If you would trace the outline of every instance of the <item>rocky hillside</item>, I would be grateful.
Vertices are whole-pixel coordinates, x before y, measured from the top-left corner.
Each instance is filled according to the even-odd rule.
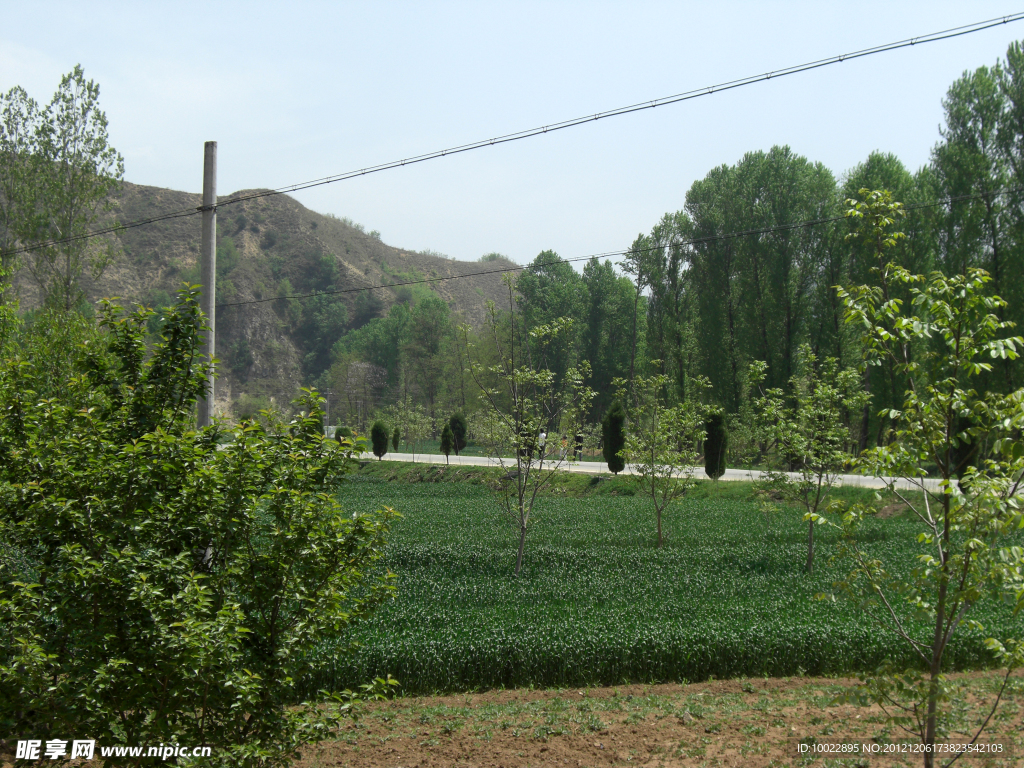
[[[218,208],[217,355],[222,361],[216,396],[218,411],[226,412],[243,391],[289,396],[303,383],[302,360],[309,350],[304,348],[302,303],[279,296],[337,292],[331,300],[345,303],[349,330],[387,312],[395,301],[408,298],[409,292],[433,291],[474,326],[482,324],[487,300],[507,304],[500,274],[477,274],[513,265],[503,260],[485,263],[465,262],[390,247],[351,221],[313,212],[286,195],[276,195]],[[117,296],[157,308],[168,305],[183,282],[199,283],[200,215],[195,215],[124,230],[120,236],[120,251],[98,280],[87,282],[90,298]],[[126,183],[115,201],[115,219],[124,223],[200,206],[201,195]],[[466,277],[410,288],[377,287],[407,280],[454,276]],[[32,308],[37,299],[27,274],[20,275],[19,283],[23,308]],[[222,202],[251,191],[246,190],[219,197]],[[255,299],[263,302],[230,306]]]

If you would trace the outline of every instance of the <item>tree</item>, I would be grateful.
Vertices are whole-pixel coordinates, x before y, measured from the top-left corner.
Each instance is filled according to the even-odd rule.
[[[371,439],[372,451],[379,461],[387,454],[388,448],[389,436],[387,427],[382,421],[378,420],[373,423],[371,430]]]
[[[994,368],[991,361],[1017,360],[1024,338],[1005,335],[1011,325],[999,319],[1004,300],[985,293],[990,276],[976,267],[950,277],[935,272],[927,278],[893,266],[881,286],[862,286],[839,290],[851,325],[862,330],[866,362],[875,365],[889,360],[908,383],[902,408],[889,412],[894,428],[888,439],[865,454],[859,464],[876,476],[886,478],[890,489],[907,506],[920,527],[916,538],[922,549],[916,567],[908,574],[887,564],[855,536],[868,510],[856,505],[844,515],[845,553],[854,563],[849,578],[837,584],[837,592],[862,602],[873,616],[907,642],[927,672],[895,670],[890,665],[863,679],[855,694],[862,700],[880,704],[893,723],[921,739],[926,768],[935,764],[933,748],[948,722],[948,699],[952,683],[944,675],[944,653],[958,628],[969,619],[970,610],[985,597],[1016,599],[1016,610],[1024,610],[1024,555],[1007,538],[1024,524],[1017,497],[1024,472],[1024,454],[1018,441],[1024,422],[1024,389],[1007,394],[980,393],[971,386]],[[1024,647],[1019,638],[991,638],[986,642],[1009,673],[1024,662]],[[982,442],[985,449],[972,466],[963,466],[960,445]],[[911,301],[884,301],[888,281],[906,289]],[[938,484],[927,483],[927,462],[936,466]],[[976,740],[1001,700],[1002,690],[972,742]],[[900,598],[924,624],[910,620],[900,605]]]
[[[602,446],[603,456],[609,469],[616,475],[625,468],[625,461],[621,454],[626,442],[625,429],[626,412],[620,399],[614,399],[602,420]]]
[[[485,367],[470,359],[470,372],[480,390],[485,409],[477,423],[479,436],[489,455],[504,470],[505,476],[498,491],[498,501],[518,540],[515,573],[518,578],[522,568],[526,537],[534,518],[533,511],[537,495],[566,459],[557,449],[559,435],[574,436],[581,426],[594,392],[585,384],[590,369],[585,361],[569,368],[559,377],[550,369],[537,364],[534,354],[545,360],[546,348],[574,331],[571,319],[561,318],[525,332],[515,312],[514,282],[510,277],[506,282],[511,310],[508,337],[503,339],[505,326],[493,304],[489,305],[487,326],[498,357],[497,365]],[[468,329],[464,325],[462,331],[468,342]]]
[[[820,364],[807,344],[800,349],[800,371],[790,382],[790,397],[782,389],[771,389],[754,403],[761,422],[761,434],[773,440],[782,468],[799,473],[799,479],[794,481],[784,474],[772,475],[769,480],[786,500],[799,504],[808,523],[807,572],[813,573],[815,519],[830,506],[832,493],[841,473],[851,461],[852,436],[848,426],[868,401],[869,395],[861,389],[859,372],[851,368],[841,370],[836,358],[828,358]],[[758,384],[764,370],[763,364],[751,371],[750,380]]]
[[[454,448],[455,440],[450,424],[446,423],[443,428],[440,437],[440,449],[446,458],[446,464],[449,464],[448,457]]]
[[[18,260],[13,252],[31,233],[35,211],[35,199],[38,192],[34,177],[37,169],[37,159],[34,154],[39,120],[39,107],[21,87],[15,87],[0,97],[0,271],[5,273],[0,279],[6,281],[17,267]],[[0,302],[7,300],[6,289],[0,294]]]
[[[105,743],[214,745],[219,765],[287,766],[298,748],[327,737],[348,706],[343,695],[328,696],[341,708],[299,703],[301,686],[311,670],[313,645],[367,614],[393,593],[385,575],[369,576],[382,554],[391,512],[346,516],[331,491],[353,464],[353,450],[322,436],[320,398],[306,390],[301,403],[306,414],[275,435],[253,420],[229,429],[193,429],[195,402],[205,385],[209,365],[198,357],[203,323],[196,290],[187,290],[167,315],[161,338],[146,355],[148,309],[126,313],[106,303],[100,313],[105,334],[94,333],[66,363],[64,384],[56,397],[37,398],[40,371],[15,349],[0,364],[0,718],[6,731],[66,739],[68,734],[86,734]]]
[[[456,412],[449,418],[449,423],[453,436],[454,441],[453,445],[457,456],[467,445],[467,422],[465,417],[462,412]]]
[[[643,492],[650,496],[656,513],[657,535],[657,548],[663,545],[662,519],[664,511],[694,485],[693,470],[699,453],[698,444],[705,439],[705,407],[693,401],[686,402],[670,407],[666,404],[664,392],[670,380],[664,373],[650,376],[638,376],[634,378],[629,415],[629,427],[622,455],[631,466]],[[623,397],[627,396],[628,381],[617,379],[616,383]],[[694,382],[693,389],[707,387],[707,381]],[[662,361],[651,361],[652,368],[657,368]]]
[[[391,445],[393,451],[397,452],[400,442],[401,436],[401,432],[399,426],[395,426],[391,436]]]
[[[583,270],[583,288],[588,301],[584,309],[581,346],[581,354],[591,364],[592,374],[589,384],[596,392],[592,409],[597,413],[604,413],[610,405],[614,392],[611,382],[615,377],[627,377],[631,350],[629,340],[636,288],[628,277],[616,274],[612,261],[606,260],[602,263],[595,257],[586,263]],[[639,336],[643,339],[646,334],[646,299],[641,296],[639,300]]]
[[[445,340],[452,333],[449,305],[438,296],[430,296],[423,299],[413,308],[409,336],[405,351],[410,362],[417,375],[416,384],[425,399],[428,412],[433,413],[435,400],[442,380],[441,372],[444,360],[441,354]]]
[[[716,481],[726,472],[726,453],[728,445],[728,435],[724,414],[720,412],[710,414],[705,425],[706,438],[704,444],[705,474]]]
[[[80,279],[87,270],[96,278],[103,271],[113,254],[113,243],[83,237],[111,208],[110,194],[120,187],[124,171],[123,158],[108,142],[106,115],[98,109],[99,85],[86,79],[80,65],[63,77],[56,94],[39,117],[30,150],[33,156],[31,184],[35,191],[33,217],[21,240],[34,247],[25,260],[46,304],[69,311],[84,298]]]
[[[632,334],[630,350],[630,360],[628,376],[629,388],[631,392],[635,375],[635,362],[638,348],[639,334],[638,318],[641,298],[644,290],[650,286],[658,278],[657,269],[659,261],[657,251],[652,245],[647,237],[641,234],[633,243],[623,260],[623,271],[627,274],[632,276],[635,288],[632,318]]]

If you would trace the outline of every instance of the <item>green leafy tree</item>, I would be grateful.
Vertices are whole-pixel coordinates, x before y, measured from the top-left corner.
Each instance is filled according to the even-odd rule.
[[[934,765],[933,745],[949,731],[952,682],[945,675],[944,654],[958,629],[965,624],[984,629],[970,618],[971,609],[984,599],[1015,599],[1017,612],[1024,609],[1024,554],[1007,537],[1024,525],[1017,497],[1024,472],[1024,455],[1019,438],[1024,422],[1024,389],[1005,394],[980,393],[971,386],[992,371],[993,361],[1016,360],[1024,339],[1007,335],[1010,325],[998,317],[1005,303],[985,291],[991,277],[978,268],[950,277],[935,272],[927,278],[893,266],[881,286],[859,286],[839,291],[852,326],[862,330],[866,360],[871,364],[889,361],[908,382],[902,407],[888,413],[894,427],[888,439],[865,454],[860,464],[873,475],[887,479],[890,491],[906,504],[920,527],[916,539],[922,547],[917,566],[908,574],[888,563],[856,537],[868,509],[857,505],[844,515],[845,553],[854,563],[849,577],[836,585],[838,592],[863,602],[867,611],[909,644],[926,672],[885,667],[863,680],[855,694],[861,701],[879,703],[893,723],[921,740],[926,768]],[[1018,638],[991,638],[986,642],[1009,673],[1024,662],[1024,647]],[[966,466],[960,446],[984,441],[985,452]],[[884,300],[887,282],[904,288],[911,301]],[[972,741],[976,741],[1000,702],[1002,690]],[[928,481],[928,463],[935,466],[939,482]]]
[[[720,412],[710,414],[705,425],[706,438],[704,442],[704,456],[705,474],[716,481],[725,473],[727,462],[728,438],[725,415]]]
[[[455,441],[451,426],[447,423],[443,427],[440,437],[440,449],[446,458],[446,464],[449,464],[448,459],[451,453],[454,449]]]
[[[147,355],[147,309],[127,313],[104,302],[100,315],[105,334],[94,334],[67,364],[64,385],[58,397],[38,398],[41,372],[14,348],[0,366],[0,702],[2,730],[55,739],[85,733],[103,743],[177,743],[213,746],[217,765],[285,766],[301,746],[326,738],[349,706],[346,695],[325,695],[335,705],[301,704],[303,684],[313,666],[312,645],[370,612],[392,593],[386,576],[367,576],[382,554],[391,512],[346,516],[331,491],[353,464],[352,445],[340,446],[322,436],[320,398],[307,390],[300,404],[306,414],[276,435],[250,420],[222,433],[219,427],[193,430],[195,402],[205,385],[208,367],[198,356],[203,323],[196,290],[190,288],[166,316],[161,338]]]
[[[14,87],[7,93],[0,96],[0,273],[0,282],[8,279],[20,262],[13,250],[31,236],[35,207],[35,198],[39,191],[35,179],[38,160],[35,156],[38,126],[40,117],[38,105],[21,87]],[[9,282],[0,297],[0,302],[11,299],[7,294]]]
[[[634,377],[626,445],[620,453],[631,466],[642,491],[650,497],[655,510],[658,548],[663,546],[662,513],[696,484],[692,474],[699,454],[698,446],[705,438],[705,407],[698,403],[691,401],[672,406],[667,405],[664,393],[671,379],[662,373],[649,376]],[[616,379],[621,398],[628,396],[629,381]],[[708,384],[704,381],[694,382],[694,390]],[[662,361],[651,361],[652,368],[657,369]]]
[[[596,392],[592,410],[596,413],[605,413],[615,395],[611,382],[615,377],[627,377],[631,352],[631,326],[636,288],[627,276],[617,275],[611,260],[600,261],[595,257],[586,263],[583,269],[583,286],[588,303],[584,308],[581,347],[581,354],[591,364],[592,372],[589,384]],[[642,295],[639,300],[639,334],[641,347],[646,336],[646,299]]]
[[[467,437],[468,427],[466,419],[462,412],[456,412],[449,418],[449,425],[453,434],[454,442],[454,449],[457,456],[467,445]]]
[[[382,421],[378,420],[372,424],[370,435],[371,439],[372,451],[379,461],[387,454],[388,450],[389,436],[387,426]]]
[[[34,209],[30,227],[22,239],[34,247],[26,259],[26,264],[48,305],[68,311],[85,299],[80,279],[87,270],[95,277],[102,273],[114,253],[113,241],[82,237],[111,209],[111,193],[120,187],[124,171],[123,158],[108,142],[107,117],[98,107],[99,85],[86,79],[80,65],[64,76],[52,100],[38,117],[31,150],[33,156],[31,184],[34,188]]]
[[[831,506],[833,490],[841,474],[851,461],[852,436],[848,425],[859,413],[869,396],[861,389],[859,372],[851,368],[841,369],[836,358],[828,358],[820,363],[806,344],[800,351],[800,363],[803,368],[790,382],[790,397],[782,389],[772,389],[754,402],[763,426],[761,434],[773,441],[782,467],[797,472],[796,480],[783,473],[769,475],[768,481],[783,498],[800,506],[808,523],[806,570],[813,573],[815,519]],[[751,379],[756,382],[763,374],[763,366],[751,372]]]
[[[401,436],[401,432],[399,426],[395,426],[391,436],[391,442],[392,450],[397,452],[400,442]]]
[[[609,469],[616,475],[625,468],[625,461],[622,456],[622,451],[625,447],[626,439],[625,425],[626,413],[620,399],[614,399],[602,420],[602,445],[603,457]]]
[[[561,436],[574,436],[580,429],[594,392],[585,384],[590,369],[586,362],[567,369],[559,376],[536,362],[534,354],[544,360],[547,346],[558,344],[559,337],[573,334],[573,322],[564,317],[525,332],[515,312],[510,313],[509,335],[504,337],[504,325],[492,303],[489,307],[488,328],[498,359],[497,364],[485,367],[470,359],[470,370],[485,407],[476,424],[475,431],[492,459],[506,474],[498,492],[498,501],[518,540],[515,573],[517,578],[521,572],[527,534],[535,518],[533,512],[538,493],[550,482],[553,474],[567,459],[558,449]],[[514,309],[514,280],[507,279],[510,307]],[[468,344],[468,327],[462,331]]]

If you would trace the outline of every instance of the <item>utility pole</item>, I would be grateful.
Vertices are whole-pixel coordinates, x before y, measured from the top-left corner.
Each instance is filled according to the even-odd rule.
[[[331,389],[329,389],[325,392],[326,398],[326,402],[325,413],[323,419],[324,432],[325,436],[329,436],[328,434],[330,423],[329,419],[330,407],[330,398],[333,393]]]
[[[203,362],[209,363],[215,355],[216,235],[216,175],[217,141],[206,141],[204,148],[203,199],[202,208],[201,275],[202,292],[201,297],[201,308],[206,318],[208,329],[201,348]],[[211,370],[208,380],[207,396],[199,400],[197,426],[202,428],[210,425],[212,421],[214,401],[214,378]]]

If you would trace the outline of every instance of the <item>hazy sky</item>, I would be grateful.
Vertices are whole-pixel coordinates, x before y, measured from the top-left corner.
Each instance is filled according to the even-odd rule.
[[[219,141],[219,194],[300,182],[1024,10],[1004,2],[673,2],[587,2],[161,3],[1,2],[0,90],[19,84],[40,102],[48,101],[62,75],[79,63],[99,85],[113,145],[124,155],[127,181],[200,192],[204,140]],[[298,200],[316,210],[350,217],[398,247],[439,251],[466,261],[495,250],[523,263],[548,248],[567,258],[623,248],[666,213],[682,208],[688,187],[717,165],[737,162],[746,152],[783,144],[840,175],[877,149],[897,154],[913,170],[926,162],[942,121],[941,101],[949,85],[966,70],[995,63],[1014,39],[1024,39],[1024,21],[975,34],[850,62],[701,99],[299,193]]]

